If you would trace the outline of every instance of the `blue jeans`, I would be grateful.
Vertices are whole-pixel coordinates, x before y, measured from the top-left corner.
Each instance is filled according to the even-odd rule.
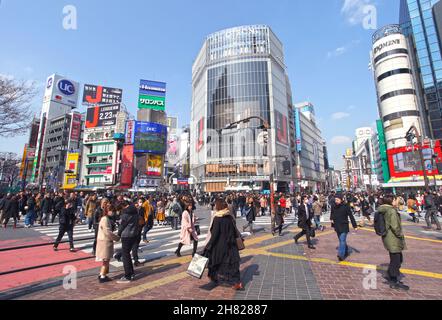
[[[338,257],[344,258],[348,252],[348,247],[346,242],[348,233],[343,233],[339,235],[338,234],[339,241]]]
[[[35,212],[30,210],[31,211],[28,211],[25,217],[25,224],[26,226],[33,225],[35,220]]]
[[[321,226],[320,220],[320,216],[316,216],[315,214],[314,219],[316,226],[317,231]]]

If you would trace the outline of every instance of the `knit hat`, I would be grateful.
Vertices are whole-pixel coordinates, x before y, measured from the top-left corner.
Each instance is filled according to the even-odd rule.
[[[340,193],[339,193],[335,195],[335,200],[337,198],[341,200],[342,202],[343,198],[343,195]]]

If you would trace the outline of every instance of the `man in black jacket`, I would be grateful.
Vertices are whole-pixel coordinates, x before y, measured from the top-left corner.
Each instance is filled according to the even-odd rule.
[[[310,249],[317,249],[313,245],[311,241],[312,229],[312,225],[311,220],[313,217],[313,213],[312,209],[308,205],[309,200],[308,196],[303,196],[300,204],[298,210],[298,227],[302,229],[302,231],[294,237],[295,243],[298,244],[298,240],[305,235],[307,239],[308,247]]]
[[[348,233],[350,232],[349,227],[349,218],[351,221],[352,225],[355,230],[359,229],[358,228],[356,221],[349,206],[343,203],[343,199],[342,195],[338,194],[335,198],[335,204],[332,208],[330,217],[332,224],[337,234],[339,241],[338,257],[339,261],[344,261],[348,257],[349,253],[348,247],[346,242]]]
[[[434,196],[430,192],[426,191],[425,190],[424,197],[424,207],[426,211],[425,219],[427,224],[427,229],[432,229],[432,222],[436,223],[437,229],[437,230],[441,231],[441,226],[437,216],[437,208]]]
[[[65,204],[65,200],[62,194],[60,193],[59,193],[55,196],[54,201],[54,208],[51,221],[52,223],[52,225],[55,221],[56,216],[60,214],[61,209],[63,208]]]
[[[131,251],[135,244],[138,236],[139,226],[138,212],[134,205],[129,203],[128,201],[123,201],[122,205],[123,211],[122,209],[121,221],[118,232],[118,236],[121,238],[122,246],[122,257],[125,274],[117,283],[122,284],[130,283],[135,277],[133,265],[131,255]]]
[[[40,222],[41,226],[46,225],[44,226],[48,226],[49,218],[50,215],[53,210],[54,202],[49,193],[46,193],[46,194],[43,200],[42,201],[41,206],[42,218]]]
[[[75,203],[72,199],[66,200],[66,205],[61,209],[59,217],[59,234],[55,242],[53,247],[54,251],[58,251],[58,246],[66,232],[68,235],[70,246],[70,251],[75,253],[73,238],[73,230],[75,225],[76,217],[76,212]]]

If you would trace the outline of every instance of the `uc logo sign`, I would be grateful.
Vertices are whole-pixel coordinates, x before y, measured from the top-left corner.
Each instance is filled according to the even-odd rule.
[[[74,94],[75,92],[75,88],[74,84],[70,81],[66,80],[60,80],[58,83],[58,89],[65,95],[69,96]]]

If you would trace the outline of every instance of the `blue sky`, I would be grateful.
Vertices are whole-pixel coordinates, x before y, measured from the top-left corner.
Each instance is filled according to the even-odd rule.
[[[373,125],[378,116],[373,78],[368,69],[372,30],[363,28],[364,6],[374,5],[377,10],[377,27],[398,22],[399,0],[220,0],[216,1],[200,0],[185,1],[179,0],[152,1],[148,0],[111,1],[99,0],[56,0],[0,0],[0,74],[38,82],[39,93],[33,105],[37,114],[40,110],[44,91],[43,87],[48,74],[57,73],[83,83],[93,83],[122,88],[124,92],[124,102],[132,113],[136,113],[138,84],[141,78],[168,82],[167,110],[169,114],[178,116],[181,126],[190,121],[191,89],[191,70],[192,64],[206,36],[211,33],[228,27],[251,24],[268,24],[284,44],[286,65],[291,82],[295,103],[308,100],[315,105],[317,118],[328,145],[332,164],[339,166],[346,147],[350,147],[356,127]],[[78,30],[64,30],[63,25],[63,8],[67,5],[73,5],[77,8]],[[27,136],[8,139],[0,138],[0,151],[16,152],[21,155]]]

